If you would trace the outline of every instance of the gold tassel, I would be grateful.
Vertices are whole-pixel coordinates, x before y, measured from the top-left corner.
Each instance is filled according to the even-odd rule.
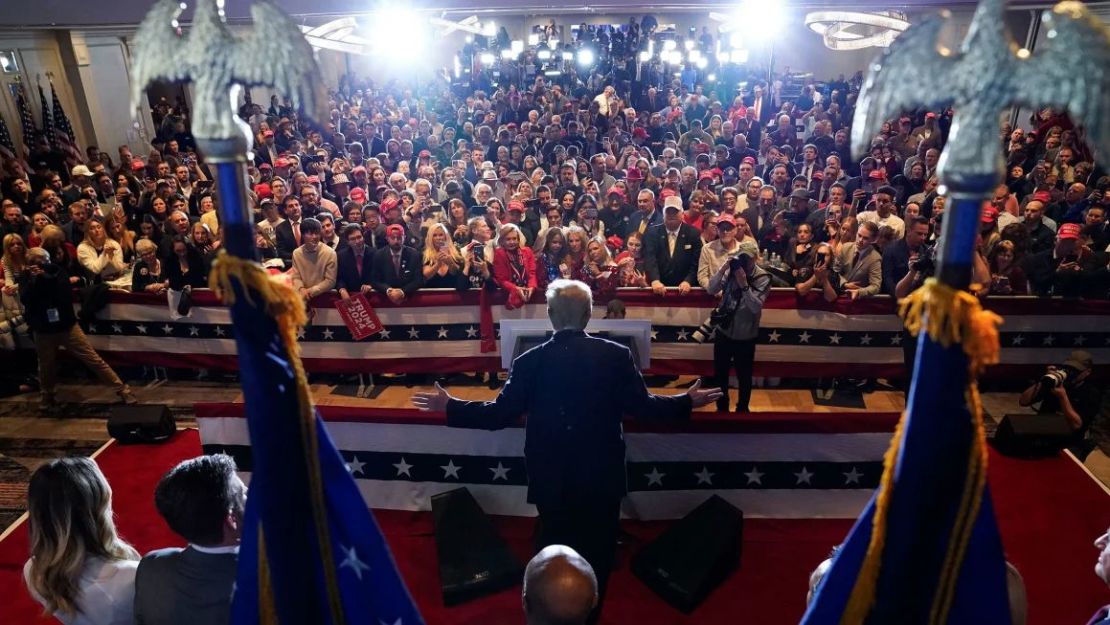
[[[261,299],[265,310],[275,321],[295,376],[302,438],[305,442],[304,456],[311,492],[313,513],[332,619],[333,625],[342,625],[345,621],[327,523],[322,477],[318,460],[318,443],[314,405],[301,358],[298,334],[308,321],[303,299],[280,277],[271,276],[258,263],[231,255],[222,250],[214,262],[209,275],[209,286],[229,306],[235,303],[235,292],[232,286],[232,279],[238,282],[249,304],[254,304],[252,292],[256,292]],[[259,556],[265,558],[264,548]]]
[[[1003,319],[992,312],[983,310],[978,299],[970,293],[947,286],[930,278],[922,287],[900,302],[900,312],[907,330],[916,338],[923,328],[932,339],[945,347],[960,344],[969,361],[967,396],[972,421],[973,437],[968,460],[968,472],[942,570],[930,617],[930,623],[945,623],[951,605],[959,572],[981,502],[987,476],[987,451],[977,378],[987,367],[999,361],[999,326]],[[872,532],[866,555],[841,619],[841,625],[860,625],[865,621],[874,605],[885,539],[896,464],[903,442],[904,413],[884,458],[884,470],[876,500]]]

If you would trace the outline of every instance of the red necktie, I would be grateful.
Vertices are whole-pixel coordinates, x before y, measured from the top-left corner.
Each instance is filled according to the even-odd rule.
[[[292,228],[296,245],[300,246],[301,242],[300,222],[295,222],[292,224]]]

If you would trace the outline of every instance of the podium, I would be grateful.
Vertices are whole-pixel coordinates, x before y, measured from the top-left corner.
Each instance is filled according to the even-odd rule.
[[[614,320],[592,319],[586,327],[586,333],[622,344],[631,349],[634,360],[642,372],[650,367],[651,320],[635,319]],[[510,370],[513,360],[522,353],[548,340],[554,332],[549,319],[502,319],[500,325],[501,364],[504,369]]]

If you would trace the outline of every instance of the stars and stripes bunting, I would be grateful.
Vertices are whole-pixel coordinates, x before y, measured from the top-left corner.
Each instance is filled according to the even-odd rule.
[[[659,431],[646,424],[630,421],[625,424],[628,496],[624,510],[627,516],[643,520],[680,518],[713,493],[741,507],[751,517],[803,518],[808,517],[852,518],[858,514],[881,478],[883,457],[899,414],[883,413],[801,415],[762,413],[757,419],[717,417],[702,424],[697,419]],[[378,409],[329,406],[320,408],[325,425],[368,506],[381,509],[428,510],[431,496],[463,485],[471,491],[487,513],[517,516],[533,516],[536,510],[526,502],[527,468],[524,458],[524,428],[514,427],[492,432],[446,428],[442,418],[408,409]],[[204,453],[224,452],[234,457],[240,470],[249,475],[254,462],[241,404],[198,404],[194,407]]]
[[[76,163],[83,162],[82,154],[78,148],[75,133],[72,125],[64,110],[53,82],[51,80],[51,88],[54,131],[57,147],[65,153],[68,159]]]

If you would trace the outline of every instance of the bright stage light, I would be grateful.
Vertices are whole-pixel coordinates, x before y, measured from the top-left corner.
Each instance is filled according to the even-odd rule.
[[[497,32],[497,28],[495,22],[491,21],[483,26],[482,32],[484,36],[488,37],[492,37],[496,36]]]
[[[673,50],[677,47],[677,43],[673,40],[666,40],[664,43],[664,51],[668,51],[668,52]]]
[[[501,58],[507,60],[511,59],[515,59],[518,54],[511,49],[503,49],[501,52]]]
[[[569,61],[574,59],[574,54],[570,52],[563,52],[562,55],[562,59],[565,61]]]
[[[587,48],[582,48],[577,53],[577,60],[578,64],[584,67],[593,67],[595,60],[595,55],[593,51]]]
[[[716,57],[719,63],[725,63],[729,62],[730,57],[729,52],[725,51],[718,51]]]
[[[737,63],[747,63],[749,59],[750,55],[750,51],[745,49],[739,50],[733,50],[731,54],[731,58],[732,62]]]
[[[681,64],[683,60],[683,56],[681,52],[677,50],[672,50],[666,53],[668,57],[668,62],[673,65],[677,65]]]
[[[547,60],[551,59],[552,55],[551,51],[547,49],[542,49],[537,52],[537,58],[541,60]]]
[[[716,74],[712,73],[708,74],[707,78],[709,82],[714,82],[718,79],[717,78]]]
[[[730,35],[729,43],[733,48],[742,47],[744,40],[744,36],[739,32],[735,32]]]
[[[539,44],[540,39],[539,34],[532,33],[528,37],[528,46],[535,46]]]
[[[776,37],[787,18],[787,13],[783,2],[757,2],[753,0],[743,0],[736,14],[737,25],[748,37],[761,42],[767,42]],[[739,47],[735,43],[732,47]]]
[[[689,50],[688,55],[688,59],[692,62],[696,63],[700,60],[704,58],[699,50]]]
[[[415,12],[402,9],[387,9],[377,13],[374,20],[376,27],[371,41],[375,51],[394,59],[412,59],[417,57],[413,53],[421,53],[428,37],[428,26],[425,20]]]
[[[487,53],[482,53],[479,57],[480,62],[484,65],[488,66],[494,64],[496,58],[494,54],[486,52]]]
[[[457,54],[454,56],[453,63],[454,74],[456,79],[460,77],[462,72],[461,71],[462,69],[460,60]]]
[[[645,63],[650,61],[653,55],[648,51],[640,51],[639,58],[640,62]]]
[[[466,35],[464,39],[466,44],[473,43],[473,36],[471,35]]]
[[[547,45],[549,49],[553,51],[558,47],[559,41],[553,38],[552,38],[547,41]]]
[[[691,40],[685,40],[684,45],[685,49],[688,51],[692,50],[694,48],[695,42]]]
[[[708,60],[704,57],[700,57],[695,61],[695,65],[700,69],[705,69],[708,65]]]

